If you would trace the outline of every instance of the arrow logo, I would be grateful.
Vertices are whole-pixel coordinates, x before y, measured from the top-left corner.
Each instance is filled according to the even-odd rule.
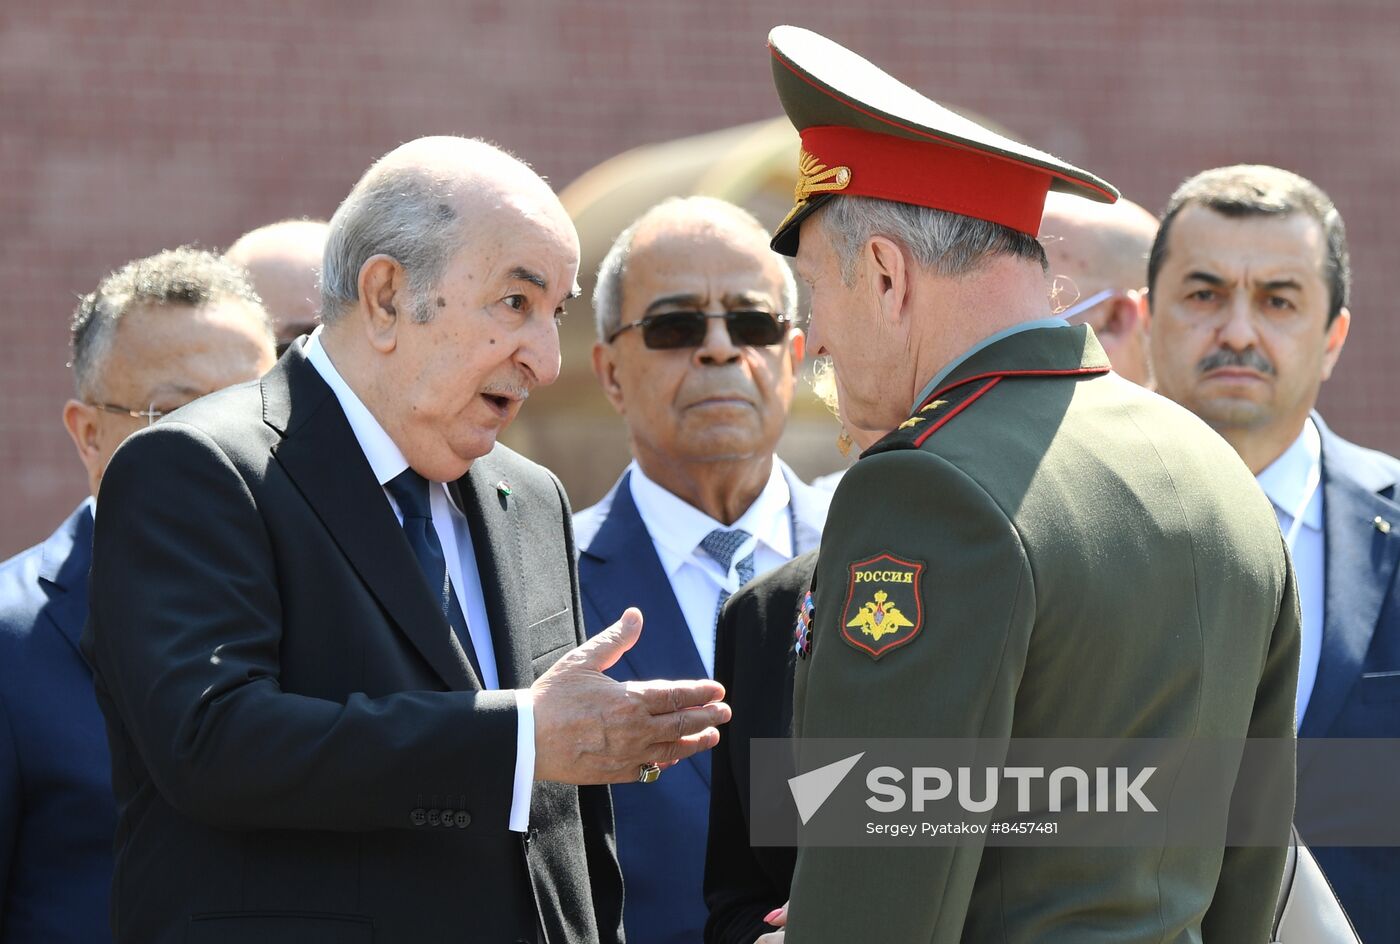
[[[789,779],[788,784],[798,811],[802,824],[806,825],[865,754],[862,752]]]

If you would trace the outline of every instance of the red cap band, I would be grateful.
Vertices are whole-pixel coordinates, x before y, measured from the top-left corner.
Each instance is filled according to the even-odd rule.
[[[838,190],[841,195],[858,195],[925,206],[1000,224],[1031,236],[1038,235],[1045,199],[1053,178],[1047,170],[943,142],[920,141],[844,126],[809,127],[801,132],[804,150],[827,168],[849,167],[849,182]]]

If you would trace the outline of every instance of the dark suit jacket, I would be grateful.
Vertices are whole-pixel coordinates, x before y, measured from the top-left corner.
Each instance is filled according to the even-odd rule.
[[[713,750],[709,831],[704,886],[709,915],[705,929],[706,944],[751,944],[758,936],[773,930],[762,918],[787,901],[797,852],[793,847],[752,847],[749,840],[751,827],[749,746],[752,738],[786,738],[791,732],[795,621],[799,600],[810,585],[818,554],[812,551],[752,581],[726,604],[717,629],[715,678],[724,685],[732,721],[721,729],[721,743]]]
[[[117,824],[105,730],[93,692],[91,674],[77,647],[87,613],[87,579],[91,556],[92,504],[86,500],[47,540],[0,565],[0,941],[4,944],[88,944],[108,940],[107,905],[112,873],[112,838]]]
[[[1299,733],[1300,738],[1400,738],[1400,584],[1397,580],[1397,564],[1400,560],[1400,504],[1396,503],[1400,460],[1341,440],[1314,414],[1322,443],[1325,561],[1325,615],[1321,657],[1314,687]],[[1365,942],[1392,940],[1400,933],[1400,851],[1393,847],[1340,847],[1320,845],[1312,850]],[[1352,775],[1314,762],[1305,741],[1299,752],[1297,824],[1305,839],[1336,829],[1364,828],[1381,807],[1390,818],[1396,816],[1394,796],[1377,803],[1375,779]]]
[[[616,812],[618,853],[626,884],[625,922],[628,940],[656,944],[693,944],[700,939],[707,915],[702,890],[711,773],[710,752],[702,752],[675,765],[655,784],[624,784],[612,788]],[[615,622],[629,605],[641,608],[645,621],[641,638],[608,673],[620,681],[705,677],[705,669],[646,527],[632,499],[628,473],[624,475],[607,498],[606,516],[591,539],[581,532],[580,576],[587,633],[593,636]],[[830,496],[787,474],[798,552],[816,547]]]
[[[297,344],[262,381],[215,393],[134,436],[119,449],[105,475],[95,533],[90,620],[83,638],[108,730],[119,811],[112,922],[120,942],[388,942],[535,941],[541,924],[550,943],[620,940],[621,893],[607,789],[535,784],[528,838],[508,830],[518,720],[513,691],[481,691],[337,402]],[[547,471],[499,446],[452,488],[470,524],[503,687],[524,687],[583,638],[568,506],[559,482]]]

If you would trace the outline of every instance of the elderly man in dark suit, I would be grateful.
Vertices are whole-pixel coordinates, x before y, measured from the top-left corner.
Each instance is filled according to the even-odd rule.
[[[86,617],[94,503],[111,454],[125,437],[202,394],[257,377],[273,364],[272,328],[266,312],[240,270],[206,252],[184,248],[133,261],[112,274],[80,301],[73,322],[73,363],[77,393],[64,407],[63,420],[88,475],[90,495],[47,540],[0,565],[0,942],[7,944],[93,944],[109,939],[107,912],[116,816],[107,743],[89,669],[77,650]]]
[[[589,634],[601,632],[630,605],[648,613],[649,634],[609,672],[620,680],[699,677],[713,672],[718,608],[744,582],[818,545],[830,495],[803,482],[774,453],[790,407],[804,336],[794,325],[795,283],[787,264],[767,247],[767,232],[745,210],[715,198],[696,197],[666,201],[643,215],[618,238],[601,267],[594,300],[599,336],[593,362],[604,391],[627,425],[634,461],[602,502],[576,515],[584,614]],[[628,939],[660,944],[684,944],[700,940],[706,916],[702,888],[711,770],[707,753],[679,765],[655,785],[625,785],[614,790],[619,856],[627,889],[625,920]]]
[[[1296,721],[1300,738],[1400,738],[1400,504],[1396,503],[1400,464],[1396,458],[1352,444],[1331,431],[1314,409],[1321,385],[1335,368],[1350,329],[1348,248],[1342,218],[1330,198],[1312,182],[1280,168],[1244,165],[1207,170],[1183,183],[1168,203],[1150,258],[1149,283],[1153,311],[1152,354],[1160,391],[1198,414],[1236,448],[1270,499],[1293,556],[1303,617]],[[1364,941],[1391,940],[1400,926],[1400,848],[1329,846],[1328,836],[1365,834],[1368,819],[1393,817],[1393,797],[1382,796],[1374,778],[1338,774],[1337,766],[1310,762],[1317,755],[1300,745],[1297,822]]]
[[[333,217],[323,268],[323,327],[293,347],[262,381],[217,395],[134,437],[112,461],[95,530],[91,618],[84,639],[108,726],[120,816],[113,916],[118,941],[619,941],[622,897],[606,783],[635,780],[715,743],[728,712],[713,681],[620,685],[602,674],[641,634],[636,610],[584,646],[567,498],[552,474],[494,442],[534,387],[554,381],[560,367],[556,320],[575,288],[578,239],[555,195],[525,164],[478,140],[427,137],[397,148],[368,171]]]

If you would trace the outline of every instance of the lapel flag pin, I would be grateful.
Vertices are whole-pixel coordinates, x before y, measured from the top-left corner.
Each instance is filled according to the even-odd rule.
[[[513,493],[510,485],[506,480],[502,480],[496,483],[495,487],[499,494],[504,497],[508,497]]]
[[[1391,523],[1387,520],[1380,516],[1376,516],[1372,522],[1376,530],[1383,534],[1388,534],[1391,530]]]

